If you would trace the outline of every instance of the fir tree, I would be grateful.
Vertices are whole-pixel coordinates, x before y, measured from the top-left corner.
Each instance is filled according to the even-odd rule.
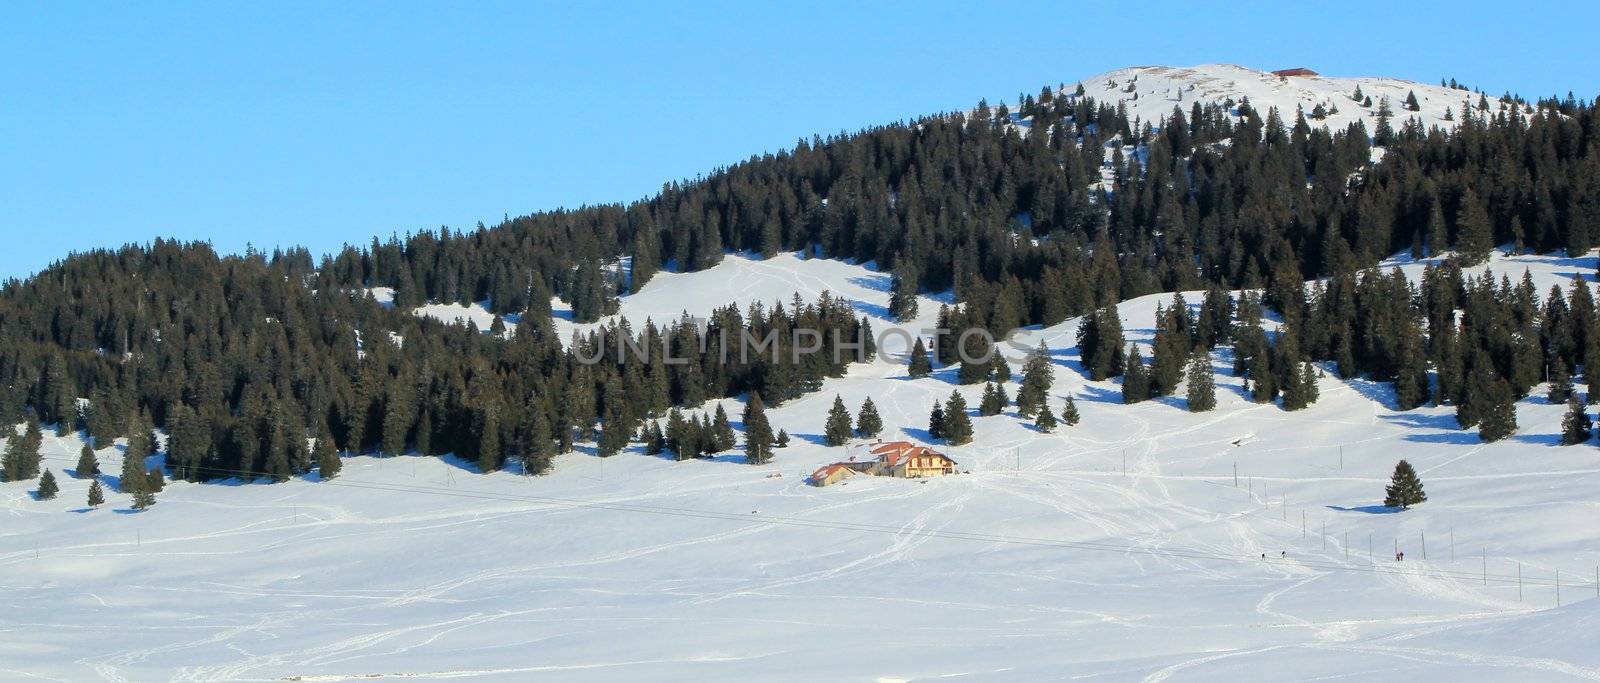
[[[771,462],[774,440],[769,421],[765,413],[764,404],[758,392],[751,392],[742,416],[745,434],[745,454],[747,463],[757,465]],[[778,448],[787,444],[787,433],[781,433],[778,438]]]
[[[889,313],[899,322],[907,322],[918,316],[917,284],[917,277],[915,271],[908,266],[904,266],[896,269],[891,281],[891,296],[889,306]]]
[[[1122,390],[1123,403],[1128,404],[1133,404],[1149,399],[1150,381],[1142,356],[1139,351],[1137,345],[1133,345],[1127,356],[1126,370],[1123,377]]]
[[[959,446],[970,442],[973,435],[973,429],[969,417],[966,412],[967,406],[965,400],[958,391],[953,390],[945,405],[942,432],[943,437],[949,445]]]
[[[119,491],[126,494],[135,492],[140,488],[139,484],[146,472],[145,463],[147,457],[150,453],[149,438],[145,433],[135,432],[129,436],[123,456],[118,485]]]
[[[160,493],[164,488],[166,482],[163,468],[159,467],[147,471],[142,487],[152,493]]]
[[[155,493],[138,487],[133,493],[132,509],[138,511],[142,511],[156,504]]]
[[[1066,398],[1062,413],[1062,420],[1066,425],[1071,426],[1077,425],[1081,419],[1072,396],[1068,395]]]
[[[486,473],[498,470],[503,460],[503,452],[500,435],[499,416],[499,409],[491,404],[481,409],[478,424],[477,464],[480,472]]]
[[[86,442],[80,450],[79,457],[73,474],[77,478],[85,478],[97,476],[100,472],[99,465],[95,452]]]
[[[1549,387],[1547,396],[1551,404],[1565,403],[1573,394],[1573,386],[1566,366],[1558,353],[1551,360],[1549,366]]]
[[[736,443],[736,436],[733,430],[728,416],[721,402],[718,402],[713,418],[712,437],[713,452],[721,452],[733,448]]]
[[[849,441],[852,430],[852,419],[841,397],[836,394],[834,402],[828,413],[824,430],[824,439],[827,446],[841,446]]]
[[[1386,488],[1384,505],[1391,508],[1397,507],[1403,510],[1427,500],[1422,483],[1413,467],[1405,460],[1400,460],[1397,464],[1393,473],[1390,484]]]
[[[1591,420],[1587,414],[1585,406],[1573,395],[1568,397],[1568,410],[1563,419],[1561,444],[1566,445],[1572,445],[1587,442],[1591,436],[1593,425]]]
[[[1210,355],[1201,350],[1195,353],[1188,366],[1186,376],[1186,402],[1189,412],[1203,412],[1213,410],[1216,405],[1215,381],[1213,376]]]
[[[775,444],[774,444],[776,448],[784,448],[788,447],[790,441],[790,437],[785,429],[780,429]]]
[[[1420,105],[1415,95],[1414,91],[1409,91],[1404,104],[1407,109],[1414,112],[1420,111]]]
[[[908,369],[909,376],[914,379],[926,377],[932,373],[932,367],[928,352],[920,336],[916,341],[911,354]]]
[[[92,480],[91,486],[88,492],[87,505],[92,508],[96,508],[105,502],[104,492],[99,479]]]
[[[980,416],[991,416],[1001,414],[1006,404],[1002,394],[1003,390],[991,381],[985,388],[978,411]]]
[[[882,421],[871,398],[869,397],[863,402],[856,419],[856,434],[863,438],[871,438],[876,437],[881,433],[883,426]]]
[[[936,400],[931,408],[928,429],[930,440],[943,440],[945,433],[945,428],[946,418],[944,407]]]
[[[1046,433],[1052,433],[1056,428],[1058,423],[1053,411],[1047,407],[1044,407],[1039,410],[1035,423],[1036,428],[1041,432]]]
[[[316,462],[320,480],[325,481],[336,478],[342,468],[342,461],[334,445],[332,436],[325,433],[318,437],[313,448],[313,456]]]
[[[1463,266],[1477,265],[1487,259],[1493,247],[1492,225],[1489,216],[1470,188],[1463,194],[1456,216],[1457,249]]]
[[[678,407],[669,410],[666,431],[667,448],[672,452],[675,460],[683,461],[694,457],[692,437],[690,433],[691,425],[686,421]]]
[[[1047,411],[1046,398],[1053,383],[1053,369],[1048,351],[1041,341],[1038,347],[1031,352],[1022,369],[1023,380],[1017,396],[1018,414],[1023,417],[1030,417],[1043,410]]]
[[[37,492],[38,499],[43,500],[49,500],[54,499],[59,492],[59,488],[54,475],[49,469],[45,469],[40,477]]]
[[[1505,380],[1496,378],[1490,385],[1488,390],[1482,398],[1483,408],[1479,424],[1479,438],[1486,442],[1498,441],[1514,434],[1518,426],[1513,392],[1509,384]]]

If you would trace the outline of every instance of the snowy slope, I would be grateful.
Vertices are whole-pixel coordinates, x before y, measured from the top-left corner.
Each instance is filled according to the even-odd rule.
[[[1130,117],[1153,123],[1171,115],[1174,105],[1182,109],[1187,117],[1194,102],[1248,101],[1263,114],[1276,106],[1286,125],[1292,125],[1297,107],[1303,109],[1311,125],[1340,130],[1361,119],[1369,132],[1375,131],[1378,105],[1386,97],[1394,113],[1392,124],[1397,131],[1408,118],[1419,118],[1425,128],[1451,129],[1461,117],[1463,100],[1476,104],[1477,93],[1398,79],[1370,77],[1298,76],[1280,77],[1268,72],[1223,63],[1188,67],[1143,66],[1120,69],[1062,85],[1062,91],[1071,94],[1081,82],[1088,96],[1101,103],[1125,103]],[[1319,104],[1339,111],[1320,122],[1310,119],[1311,111]],[[1364,107],[1350,97],[1358,87],[1372,99],[1372,106]],[[1418,99],[1419,111],[1413,112],[1403,108],[1407,95],[1413,91]],[[1454,120],[1444,120],[1447,110],[1452,110]]]
[[[958,389],[975,405],[982,387],[955,387],[952,368],[916,381],[888,361],[857,367],[819,392],[768,411],[796,440],[770,466],[744,466],[736,453],[682,464],[633,452],[602,460],[588,450],[559,457],[550,476],[478,475],[458,459],[350,457],[341,479],[265,485],[171,483],[151,511],[127,514],[128,496],[113,492],[105,509],[81,509],[88,482],[63,476],[59,500],[33,501],[30,485],[0,483],[0,678],[71,680],[342,680],[394,678],[500,680],[1046,680],[1270,680],[1391,676],[1420,681],[1600,680],[1592,632],[1600,613],[1593,573],[1600,564],[1600,447],[1555,447],[1562,411],[1535,393],[1519,404],[1520,434],[1490,446],[1455,428],[1448,408],[1393,412],[1387,386],[1322,378],[1320,402],[1299,414],[1248,402],[1218,352],[1219,409],[1190,415],[1178,397],[1123,407],[1115,382],[1089,382],[1079,370],[1072,321],[1019,335],[1020,348],[1044,341],[1058,358],[1051,405],[1075,395],[1084,423],[1045,435],[1010,414],[975,419],[975,445],[948,450],[970,474],[926,481],[862,478],[818,490],[802,480],[815,467],[861,451],[820,445],[822,420],[835,392],[854,410],[869,395],[878,403],[889,437],[924,439],[928,405]],[[862,265],[785,257],[763,262],[733,257],[704,273],[662,275],[622,307],[632,320],[706,311],[731,299],[768,301],[832,290],[881,320],[888,278]],[[1542,290],[1596,272],[1593,258],[1497,257],[1491,267],[1516,277],[1526,267]],[[1376,507],[1395,459],[1416,464],[1431,501],[1400,515]],[[1157,294],[1120,305],[1130,339],[1148,345],[1155,306],[1172,298]],[[76,459],[77,439],[45,437],[46,464],[62,476]],[[118,472],[118,448],[101,450],[102,470]]]

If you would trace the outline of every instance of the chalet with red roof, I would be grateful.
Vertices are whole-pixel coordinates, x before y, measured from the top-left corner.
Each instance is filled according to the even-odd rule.
[[[956,462],[944,454],[927,447],[904,441],[872,443],[870,452],[871,458],[858,460],[853,457],[849,460],[826,465],[813,472],[809,480],[815,486],[828,486],[856,474],[904,478],[919,478],[954,474],[958,471]]]

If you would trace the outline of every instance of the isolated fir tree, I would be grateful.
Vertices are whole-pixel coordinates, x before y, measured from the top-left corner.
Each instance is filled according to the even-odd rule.
[[[785,429],[780,429],[776,440],[774,444],[775,448],[787,448],[790,442],[790,437]]]
[[[827,446],[841,446],[848,442],[851,437],[852,429],[852,418],[841,398],[837,393],[827,416],[824,431],[824,439]]]
[[[1203,412],[1213,410],[1216,406],[1215,380],[1213,376],[1210,356],[1202,350],[1194,354],[1188,366],[1186,374],[1186,404],[1189,412]]]
[[[973,428],[969,417],[966,412],[967,405],[965,400],[958,391],[953,390],[945,405],[942,432],[944,440],[951,445],[959,446],[971,442],[973,435]]]
[[[41,462],[40,445],[42,441],[42,431],[37,420],[29,419],[24,435],[18,437],[14,435],[7,439],[7,445],[4,455],[0,457],[0,474],[4,475],[4,481],[25,481],[39,476]]]
[[[769,421],[759,392],[752,391],[746,403],[742,417],[745,435],[745,448],[746,462],[750,464],[763,464],[771,461],[774,439]],[[779,436],[780,441],[786,443],[787,437],[786,433]]]
[[[1072,396],[1068,395],[1066,398],[1062,413],[1062,420],[1066,425],[1071,426],[1078,424],[1080,420],[1080,416]]]
[[[721,402],[719,402],[714,413],[712,428],[712,442],[713,452],[721,452],[733,448],[736,443],[736,437],[728,416]]]
[[[1127,356],[1126,369],[1123,377],[1122,390],[1123,403],[1128,404],[1133,404],[1149,399],[1150,381],[1146,367],[1137,345],[1133,345]]]
[[[1053,369],[1047,348],[1041,343],[1032,351],[1022,367],[1022,384],[1016,399],[1019,416],[1030,417],[1041,411],[1048,411],[1046,404],[1047,395],[1053,384]]]
[[[666,432],[667,447],[672,453],[675,460],[686,460],[695,456],[694,449],[693,436],[689,433],[692,427],[677,407],[673,407],[668,413]]]
[[[1549,401],[1553,404],[1565,403],[1574,393],[1570,375],[1565,364],[1562,360],[1560,355],[1556,354],[1549,363],[1549,386],[1547,396]]]
[[[342,468],[342,461],[334,445],[332,436],[326,433],[318,437],[313,448],[313,453],[320,479],[324,481],[336,478]]]
[[[856,420],[856,434],[863,438],[872,438],[877,436],[882,432],[883,424],[873,401],[869,396],[863,403],[859,410]]]
[[[160,493],[164,488],[166,482],[165,475],[163,468],[157,467],[146,472],[144,482],[142,485],[144,489],[153,493]]]
[[[59,488],[54,475],[49,469],[45,469],[40,477],[37,489],[37,495],[40,500],[49,500],[54,499],[59,492]]]
[[[1040,409],[1035,420],[1035,425],[1038,430],[1044,433],[1052,433],[1056,428],[1058,423],[1053,411],[1046,406]]]
[[[76,478],[86,478],[96,476],[100,474],[99,465],[96,455],[93,449],[87,443],[82,446],[74,472]]]
[[[1588,441],[1592,434],[1593,425],[1591,419],[1587,414],[1585,405],[1577,399],[1576,394],[1568,397],[1568,409],[1563,419],[1561,443],[1565,445],[1574,445]]]
[[[1414,91],[1409,91],[1404,104],[1405,108],[1413,112],[1420,111],[1420,105],[1415,95]]]
[[[96,479],[92,481],[87,497],[87,505],[93,509],[106,502],[103,489],[99,480]]]
[[[132,493],[132,509],[142,511],[154,505],[156,502],[155,493],[139,488]]]
[[[938,401],[935,401],[930,412],[928,430],[930,439],[935,440],[943,440],[945,431],[946,416],[944,408]]]
[[[991,381],[985,388],[978,411],[980,416],[989,416],[998,415],[1002,413],[1006,403],[1003,389]]]
[[[1383,504],[1388,507],[1397,507],[1403,510],[1427,500],[1422,483],[1413,467],[1405,460],[1400,460],[1395,467],[1390,483],[1386,488],[1386,495]]]
[[[911,378],[923,378],[931,374],[932,368],[928,352],[920,336],[915,343],[909,360],[908,373]]]

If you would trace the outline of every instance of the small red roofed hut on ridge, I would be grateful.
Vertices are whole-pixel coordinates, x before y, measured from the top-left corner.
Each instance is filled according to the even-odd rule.
[[[1319,76],[1318,72],[1308,68],[1302,67],[1272,71],[1272,74],[1281,78],[1292,77],[1310,77]]]

